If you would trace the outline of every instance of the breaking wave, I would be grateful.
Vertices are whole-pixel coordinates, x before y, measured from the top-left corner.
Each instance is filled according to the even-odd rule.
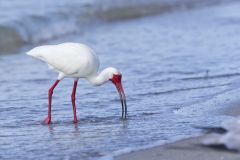
[[[57,0],[50,1],[44,0],[38,3],[33,0],[19,1],[16,0],[10,1],[5,0],[0,2],[0,14],[2,18],[0,21],[0,53],[15,52],[19,50],[24,44],[38,43],[59,37],[83,31],[102,22],[111,21],[123,20],[172,11],[179,9],[186,9],[223,2],[225,0],[211,0],[210,2],[207,0],[147,0],[149,1],[141,0],[120,0],[116,1],[110,0],[103,0],[99,1],[95,0],[88,0],[80,1],[74,0],[70,3],[66,0],[57,1]]]

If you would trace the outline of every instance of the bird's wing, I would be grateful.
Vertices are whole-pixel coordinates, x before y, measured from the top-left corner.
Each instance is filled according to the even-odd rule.
[[[48,63],[48,67],[51,71],[52,70],[55,68],[49,64]]]
[[[64,44],[54,45],[50,45],[37,47],[26,53],[29,55],[41,60],[45,62],[49,65],[54,69],[67,75],[70,75],[75,74],[78,72],[82,74],[82,76],[89,74],[89,73],[94,71],[95,73],[95,69],[98,69],[99,64],[95,67],[91,68],[92,65],[89,64],[93,63],[89,60],[95,59],[90,56],[97,56],[93,53],[94,52],[84,45],[79,44],[75,43],[62,43]],[[99,63],[97,58],[96,60],[98,64]]]
[[[77,72],[81,62],[81,55],[76,51],[72,49],[59,47],[57,45],[53,46],[49,45],[50,46],[42,46],[34,48],[34,49],[27,53],[29,55],[33,56],[33,57],[43,61],[48,64],[49,68],[57,70],[57,71],[65,73],[66,75],[70,75],[75,73]]]

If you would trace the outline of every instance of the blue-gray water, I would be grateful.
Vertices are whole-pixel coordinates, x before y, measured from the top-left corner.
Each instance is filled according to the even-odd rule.
[[[40,124],[47,114],[47,91],[58,75],[48,70],[46,65],[25,55],[23,52],[34,46],[26,45],[21,54],[5,55],[0,57],[0,146],[0,159],[93,159],[110,154],[115,151],[129,147],[133,148],[150,144],[157,141],[168,142],[181,137],[186,137],[201,132],[193,126],[207,126],[218,125],[223,119],[229,117],[218,114],[224,107],[224,103],[230,100],[238,85],[233,85],[240,76],[239,69],[240,65],[239,22],[240,16],[238,3],[219,6],[207,7],[201,9],[178,11],[166,14],[132,20],[103,23],[93,29],[87,30],[83,33],[56,38],[45,43],[52,44],[69,41],[86,43],[96,51],[101,61],[101,69],[112,65],[123,72],[123,83],[127,98],[129,112],[127,121],[120,121],[121,105],[116,91],[111,82],[99,87],[93,87],[84,80],[80,80],[77,92],[77,114],[80,121],[77,125],[73,124],[72,108],[70,97],[73,83],[73,79],[64,79],[55,90],[53,98],[53,112],[51,125]]]

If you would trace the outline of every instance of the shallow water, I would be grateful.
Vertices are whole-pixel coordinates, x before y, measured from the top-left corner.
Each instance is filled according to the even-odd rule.
[[[201,132],[193,126],[207,126],[218,125],[223,119],[229,117],[216,114],[225,107],[219,105],[228,101],[233,96],[232,92],[237,89],[240,85],[233,85],[240,76],[239,67],[240,56],[239,51],[239,21],[240,15],[238,9],[240,5],[236,4],[189,11],[176,12],[154,17],[145,18],[128,21],[103,24],[93,30],[89,30],[84,33],[55,40],[48,43],[58,43],[65,41],[83,42],[92,47],[100,57],[102,69],[108,66],[114,66],[123,72],[123,82],[127,98],[129,112],[127,121],[120,121],[121,108],[119,98],[113,85],[109,83],[99,87],[93,87],[84,80],[80,80],[77,92],[77,114],[80,121],[77,125],[72,124],[72,110],[70,98],[73,81],[72,79],[64,79],[55,90],[53,98],[53,112],[51,125],[40,124],[47,114],[47,91],[58,75],[48,70],[47,66],[23,54],[0,57],[0,94],[0,159],[94,159],[109,154],[114,151],[128,147],[132,148],[150,144],[157,141],[168,142],[178,137],[189,136]]]

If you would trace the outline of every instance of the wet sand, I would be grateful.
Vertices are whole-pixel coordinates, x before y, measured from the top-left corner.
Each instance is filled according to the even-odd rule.
[[[129,160],[127,159],[136,160],[239,160],[240,158],[240,153],[238,152],[228,151],[224,149],[218,148],[214,148],[208,147],[201,145],[202,140],[208,136],[210,134],[206,134],[198,137],[190,138],[178,141],[174,143],[167,144],[147,149],[136,151],[124,154],[114,157],[114,160]],[[231,102],[231,103],[227,105],[229,106],[227,110],[225,110],[225,114],[227,115],[236,116],[240,115],[240,111],[239,107],[240,105],[240,101],[236,102]]]
[[[214,149],[206,147],[200,145],[201,141],[205,136],[201,136],[203,137],[191,138],[187,139],[176,142],[177,143],[168,144],[161,146],[156,147],[149,149],[133,152],[119,156],[114,158],[116,160],[128,160],[126,159],[135,160],[239,160],[240,156],[240,154],[235,152],[231,152],[219,149]]]

